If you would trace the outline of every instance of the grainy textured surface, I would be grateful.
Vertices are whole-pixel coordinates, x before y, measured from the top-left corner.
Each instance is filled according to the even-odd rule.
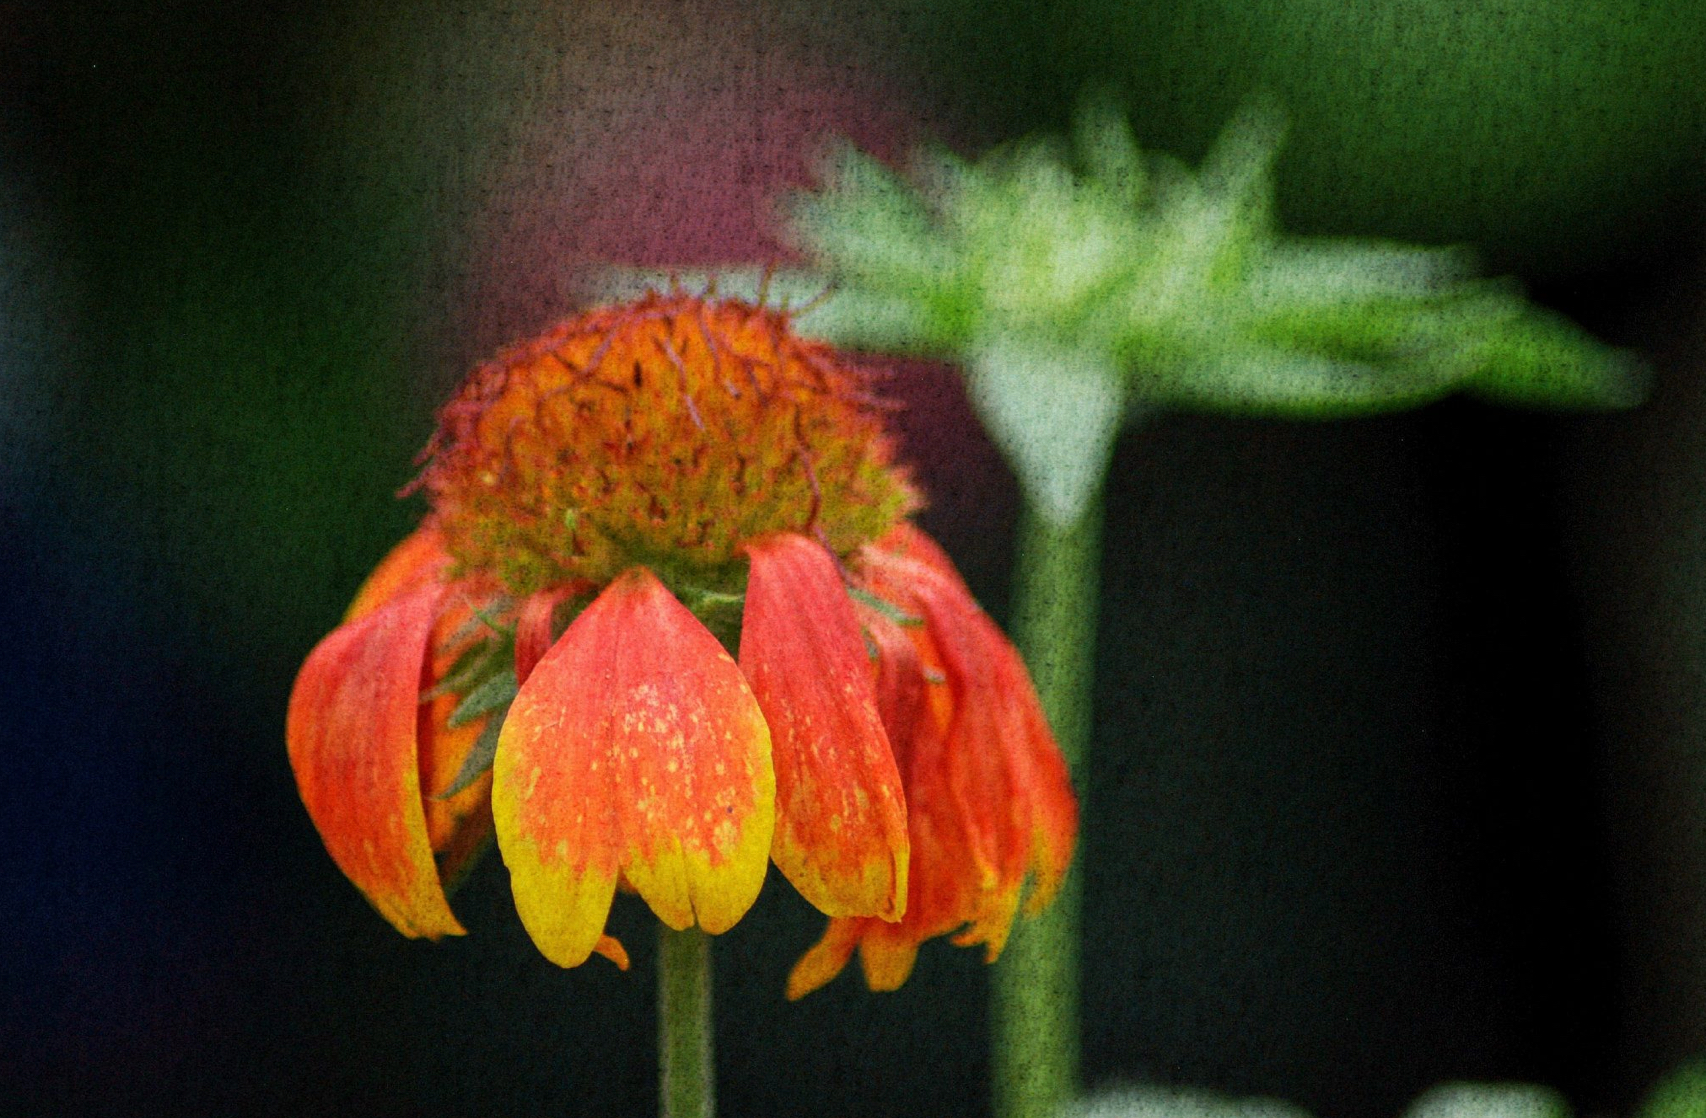
[[[145,5],[117,1],[1,14],[0,139],[9,187],[0,193],[7,409],[32,427],[2,457],[0,734],[12,766],[0,877],[0,1081],[22,1113],[476,1115],[647,1113],[655,1096],[649,916],[619,897],[611,929],[635,946],[634,970],[550,968],[527,941],[495,858],[476,870],[454,903],[471,934],[450,944],[408,943],[371,911],[325,856],[293,788],[282,739],[289,680],[375,561],[418,520],[419,507],[393,501],[440,400],[474,362],[556,318],[581,258],[696,262],[771,254],[763,201],[827,128],[893,153],[934,110],[925,93],[953,91],[967,134],[1000,135],[1016,118],[961,78],[984,46],[1015,62],[984,75],[1017,82],[1060,63],[1048,22],[939,17],[947,9],[726,4]],[[1697,369],[1672,349],[1651,419],[1549,420],[1454,403],[1411,417],[1321,427],[1169,418],[1124,438],[1110,482],[1093,790],[1085,806],[1085,1070],[1094,1081],[1139,1075],[1286,1096],[1328,1118],[1381,1118],[1445,1077],[1534,1078],[1562,1085],[1580,1104],[1625,1106],[1700,1019],[1698,690]],[[787,969],[821,924],[775,874],[748,919],[717,943],[718,1061],[725,1114],[967,1114],[987,1111],[985,979],[976,954],[931,944],[905,989],[879,998],[848,977],[792,1006],[780,999]],[[1004,598],[1013,492],[943,372],[905,365],[894,386],[918,405],[903,422],[935,504],[925,521],[987,604]],[[1577,275],[1551,292],[1622,343],[1681,337],[1701,282],[1621,223],[1660,198],[1639,175],[1599,179],[1572,221],[1528,230],[1546,248],[1587,228],[1626,270]],[[1645,70],[1659,135],[1686,115],[1695,70]],[[1146,95],[1194,106],[1251,49],[1245,24],[1225,61]],[[1623,160],[1622,114],[1565,117]],[[1161,148],[1189,146],[1187,120],[1155,114],[1143,135]],[[1558,516],[1558,475],[1593,491]],[[1218,42],[1212,6],[1185,21]],[[1567,91],[1584,102],[1619,85],[1593,81]],[[1202,136],[1229,106],[1204,100]]]

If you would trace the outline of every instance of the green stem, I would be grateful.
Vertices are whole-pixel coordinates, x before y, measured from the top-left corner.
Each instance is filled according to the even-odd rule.
[[[1052,907],[1035,920],[1020,921],[994,973],[994,1102],[998,1118],[1050,1118],[1077,1093],[1079,1054],[1079,968],[1081,876],[1074,867]],[[1015,636],[1082,798],[1085,757],[1089,739],[1103,506],[1098,496],[1074,524],[1053,525],[1029,502],[1021,509],[1013,607]]]
[[[715,1104],[710,947],[710,937],[696,927],[678,932],[660,925],[659,964],[659,1064],[660,1086],[659,1111],[661,1118],[714,1118]]]

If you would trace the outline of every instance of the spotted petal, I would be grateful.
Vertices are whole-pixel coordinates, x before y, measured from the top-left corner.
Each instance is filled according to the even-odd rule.
[[[648,570],[636,567],[619,577],[588,606],[538,663],[512,705],[500,737],[494,769],[493,805],[497,834],[523,923],[542,952],[561,966],[578,966],[599,943],[619,875],[625,877],[665,923],[678,930],[696,923],[713,934],[733,926],[756,899],[766,871],[774,824],[774,788],[769,731],[739,669],[717,641]]]
[[[742,622],[740,662],[772,732],[777,794],[777,821],[772,856],[778,867],[808,901],[830,916],[875,915],[895,921],[905,912],[908,857],[905,804],[900,778],[879,711],[868,657],[850,599],[831,555],[818,543],[797,534],[777,534],[748,545],[751,567]]]
[[[441,584],[430,583],[408,591],[336,629],[311,652],[297,679],[286,716],[289,753],[302,798],[334,861],[388,920],[406,935],[434,938],[464,932],[448,906],[433,856],[421,797],[417,736],[421,687],[430,635],[446,590]]]

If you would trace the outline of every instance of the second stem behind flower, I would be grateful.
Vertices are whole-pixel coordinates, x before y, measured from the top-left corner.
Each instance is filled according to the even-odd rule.
[[[1020,518],[1013,610],[1015,635],[1083,802],[1086,753],[1090,735],[1103,505],[1098,496],[1070,526],[1055,526],[1027,500]],[[1077,1092],[1079,1051],[1079,962],[1081,877],[1075,866],[1050,910],[1018,925],[994,974],[994,1085],[996,1114],[1001,1118],[1050,1118]]]

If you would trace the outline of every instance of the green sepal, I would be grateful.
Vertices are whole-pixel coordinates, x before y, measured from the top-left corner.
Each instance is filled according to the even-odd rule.
[[[848,592],[850,597],[874,610],[896,624],[905,627],[918,627],[924,624],[923,618],[910,614],[885,599],[858,588],[849,587]],[[874,651],[872,658],[877,658]]]
[[[512,701],[518,690],[514,669],[509,667],[485,679],[465,695],[447,719],[447,727],[458,728]]]
[[[472,638],[484,628],[500,636],[513,636],[513,626],[506,626],[497,619],[512,607],[512,601],[506,597],[495,598],[486,608],[470,606],[472,616],[466,621],[452,634],[447,643],[453,645]]]
[[[509,706],[507,701],[492,711],[491,717],[476,740],[448,788],[433,799],[446,800],[469,788],[481,775],[492,767],[501,731]]]
[[[423,702],[451,694],[466,693],[475,687],[502,664],[505,650],[504,642],[482,640],[462,653],[436,685],[424,692],[421,697]]]

